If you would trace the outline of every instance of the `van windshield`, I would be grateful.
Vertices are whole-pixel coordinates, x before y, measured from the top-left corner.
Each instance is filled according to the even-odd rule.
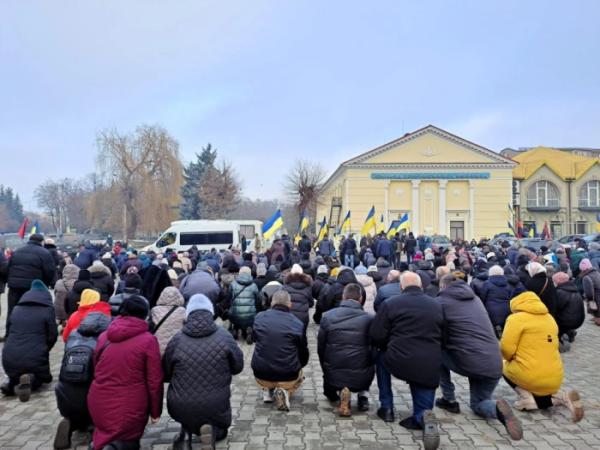
[[[180,233],[180,246],[205,245],[228,245],[233,244],[233,232],[229,231],[225,231],[221,232],[184,232]]]

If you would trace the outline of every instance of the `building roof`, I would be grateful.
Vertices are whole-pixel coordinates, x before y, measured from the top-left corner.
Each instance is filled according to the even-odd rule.
[[[527,179],[535,173],[544,165],[548,168],[563,180],[574,180],[578,179],[582,176],[593,166],[599,162],[598,158],[593,158],[582,156],[552,148],[544,147],[536,147],[535,149],[520,153],[512,158],[520,164],[512,170],[514,179]]]

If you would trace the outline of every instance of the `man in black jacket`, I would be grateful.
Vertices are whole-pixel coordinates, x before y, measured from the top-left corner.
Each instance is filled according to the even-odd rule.
[[[441,361],[442,318],[442,308],[435,300],[422,292],[420,276],[411,272],[404,272],[401,277],[402,294],[391,298],[382,303],[371,325],[370,331],[374,345],[381,350],[377,358],[377,377],[381,407],[377,414],[386,421],[393,420],[393,396],[389,373],[409,383],[413,404],[413,415],[400,421],[400,425],[409,429],[423,429],[423,437],[425,449],[436,449],[439,445],[439,433],[436,419],[432,412],[435,396],[435,390],[438,386]]]
[[[352,392],[358,392],[358,410],[367,412],[369,408],[368,397],[368,390],[375,375],[373,356],[370,341],[369,330],[372,317],[361,308],[365,300],[362,296],[360,286],[352,283],[346,286],[343,293],[343,299],[339,307],[333,309],[324,314],[321,321],[318,336],[318,354],[324,377],[324,394],[331,401],[341,400],[337,411],[340,416],[347,417],[351,415],[350,397]]]
[[[15,250],[8,263],[8,289],[9,287],[8,300],[7,324],[14,306],[18,303],[23,294],[29,290],[33,280],[38,279],[42,281],[46,286],[50,286],[55,279],[56,268],[54,260],[49,252],[42,245],[44,239],[42,235],[37,233],[31,235],[26,245]]]
[[[255,346],[251,364],[252,369],[257,382],[263,389],[263,399],[265,403],[271,403],[274,395],[278,411],[289,411],[289,397],[299,388],[303,381],[302,368],[308,363],[309,352],[303,323],[291,313],[292,302],[289,293],[283,290],[278,290],[273,295],[271,302],[271,309],[260,313],[256,316],[252,333]]]

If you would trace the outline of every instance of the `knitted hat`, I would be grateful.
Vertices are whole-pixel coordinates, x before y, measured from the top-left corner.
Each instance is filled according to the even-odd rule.
[[[251,275],[251,268],[247,266],[241,266],[239,270],[239,274],[246,274]]]
[[[362,265],[357,266],[354,271],[356,273],[354,274],[366,275],[367,273],[367,268],[361,264]]]
[[[319,265],[317,269],[317,274],[326,274],[328,273],[328,269],[326,265]]]
[[[588,258],[585,258],[580,261],[579,268],[582,271],[584,271],[592,268],[593,266],[591,262]]]
[[[367,268],[367,272],[378,272],[378,270],[376,266],[374,265],[372,265]]]
[[[89,281],[91,280],[91,276],[90,272],[86,269],[83,269],[79,271],[78,276],[78,281]]]
[[[132,274],[127,274],[125,278],[125,287],[128,288],[132,288],[141,289],[142,287],[143,282],[141,277],[134,273]]]
[[[552,277],[553,283],[554,281],[555,286],[559,286],[565,283],[567,283],[570,279],[568,274],[564,272],[556,272]]]
[[[294,264],[291,269],[290,273],[295,274],[302,274],[303,272],[303,271],[302,267],[298,264]]]
[[[422,254],[416,253],[414,257],[412,258],[416,261],[422,260],[423,258]]]
[[[178,277],[177,272],[175,270],[171,269],[170,268],[167,272],[168,275],[171,280],[176,280]]]
[[[149,305],[147,300],[143,297],[139,295],[132,295],[124,299],[119,309],[119,314],[123,316],[130,316],[139,318],[144,320],[147,318],[149,310]]]
[[[256,270],[257,276],[265,276],[267,272],[267,269],[265,264],[263,263],[259,263]]]
[[[190,299],[187,306],[186,311],[186,317],[190,317],[189,316],[193,311],[201,310],[207,311],[214,315],[214,307],[212,301],[207,297],[203,294],[194,294]]]
[[[47,245],[55,245],[55,241],[51,238],[46,238],[44,242]]]
[[[425,261],[433,261],[435,258],[434,254],[431,252],[426,252],[425,255]]]
[[[32,281],[31,285],[30,290],[35,291],[43,291],[48,292],[48,289],[44,283],[40,280],[38,279],[36,279]]]
[[[32,241],[36,242],[41,243],[44,241],[44,238],[42,234],[38,233],[33,233],[35,234],[30,235],[29,240]]]
[[[496,257],[496,254],[494,252],[490,252],[486,254],[486,257],[488,260],[494,257]]]
[[[112,259],[112,254],[110,252],[106,252],[102,257],[102,259]]]
[[[100,295],[96,290],[90,289],[84,289],[80,297],[79,306],[89,306],[99,302],[100,300]]]

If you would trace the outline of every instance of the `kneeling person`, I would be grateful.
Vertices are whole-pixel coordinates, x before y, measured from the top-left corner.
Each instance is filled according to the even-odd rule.
[[[274,394],[278,410],[289,411],[289,398],[300,386],[303,380],[302,369],[308,362],[309,352],[303,323],[291,313],[292,302],[289,293],[283,290],[278,290],[273,295],[270,309],[257,315],[254,323],[253,338],[256,344],[252,359],[251,366],[257,382],[263,389],[265,403],[272,403]]]
[[[318,335],[318,354],[324,377],[324,394],[332,401],[340,400],[338,411],[341,416],[351,416],[350,400],[351,392],[358,392],[358,410],[363,411],[369,410],[368,391],[375,374],[374,362],[370,340],[369,329],[373,317],[363,310],[364,301],[359,284],[350,283],[344,289],[341,305],[325,313],[322,318]]]

